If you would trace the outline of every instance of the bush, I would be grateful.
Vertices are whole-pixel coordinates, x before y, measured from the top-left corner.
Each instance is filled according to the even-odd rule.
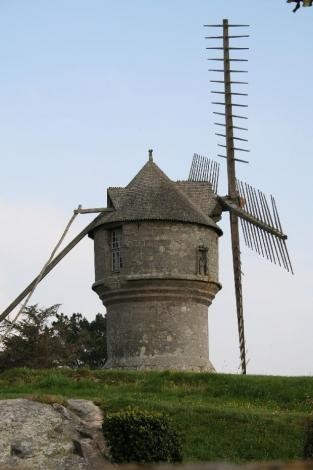
[[[47,308],[40,308],[36,305],[24,308],[22,319],[13,325],[9,320],[0,325],[0,333],[5,332],[9,326],[13,329],[3,341],[3,347],[0,353],[0,372],[13,368],[26,367],[36,369],[45,369],[58,367],[85,368],[98,368],[103,366],[106,360],[107,353],[106,348],[106,320],[103,315],[97,314],[94,320],[90,322],[79,313],[75,313],[70,316],[58,313],[59,305],[54,305]]]
[[[140,462],[144,463],[155,462],[181,462],[182,458],[181,449],[181,444],[177,433],[173,427],[169,418],[159,413],[135,410],[128,410],[120,412],[108,414],[106,417],[102,427],[104,436],[110,448],[112,461],[117,463],[132,462]]]
[[[304,451],[303,454],[304,459],[313,459],[313,419],[309,419],[306,424],[305,437]]]

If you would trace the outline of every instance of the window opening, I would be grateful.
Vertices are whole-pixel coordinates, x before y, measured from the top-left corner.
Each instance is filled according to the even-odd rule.
[[[198,274],[203,275],[208,275],[208,248],[204,246],[199,246],[198,251]]]
[[[115,272],[120,272],[121,269],[123,265],[121,251],[122,233],[122,229],[116,229],[111,231],[111,239],[112,261],[112,271]]]

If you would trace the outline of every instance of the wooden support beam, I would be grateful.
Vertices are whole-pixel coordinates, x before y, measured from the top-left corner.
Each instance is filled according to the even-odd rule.
[[[102,216],[102,214],[100,214],[89,224],[68,244],[51,262],[46,268],[42,276],[42,280],[70,251],[96,226]],[[0,315],[0,322],[2,322],[11,312],[29,293],[37,282],[39,276],[36,276],[35,278]]]
[[[80,208],[80,209],[73,210],[75,214],[79,214],[96,213],[100,213],[111,212],[114,210],[111,208],[96,208],[84,209]]]
[[[243,210],[233,202],[227,197],[218,197],[221,204],[225,209],[233,212],[241,218],[245,220],[255,226],[265,231],[266,232],[271,234],[282,240],[287,240],[287,235],[273,227],[272,225],[267,224],[255,217],[249,214]]]

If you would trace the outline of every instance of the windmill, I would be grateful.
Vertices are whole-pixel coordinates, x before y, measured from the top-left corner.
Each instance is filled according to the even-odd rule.
[[[214,105],[222,107],[222,111],[214,111],[215,115],[225,120],[214,123],[219,128],[224,128],[215,134],[225,140],[218,146],[225,149],[225,155],[217,155],[226,160],[227,166],[228,195],[223,197],[216,195],[223,211],[229,212],[233,267],[241,366],[242,373],[246,374],[247,367],[243,310],[242,276],[239,225],[240,219],[245,245],[267,259],[293,273],[292,267],[286,244],[287,237],[283,232],[274,197],[270,197],[271,204],[268,204],[266,196],[260,191],[236,178],[236,162],[243,163],[250,163],[236,155],[250,151],[241,146],[248,141],[241,133],[249,130],[238,123],[248,119],[241,114],[235,114],[234,108],[245,109],[247,105],[233,102],[233,97],[246,97],[247,93],[233,91],[233,86],[246,86],[247,82],[232,78],[248,72],[235,67],[237,63],[246,63],[247,59],[239,57],[231,57],[231,51],[241,52],[249,49],[245,47],[234,46],[230,41],[250,37],[246,34],[233,34],[229,31],[248,27],[248,25],[229,24],[228,20],[224,19],[222,24],[208,25],[204,26],[222,31],[222,34],[206,36],[206,39],[223,41],[221,45],[206,47],[211,51],[221,51],[224,57],[208,58],[209,61],[221,63],[222,67],[209,70],[213,73],[221,74],[222,78],[210,80],[213,83],[222,86],[222,90],[212,90],[211,93],[222,97],[221,101],[212,101]],[[189,177],[190,180],[204,180],[208,178],[206,158],[195,155],[192,164]],[[217,189],[215,180],[213,186]]]
[[[245,109],[247,105],[232,102],[234,97],[246,97],[246,93],[233,91],[233,86],[247,85],[245,81],[236,81],[232,76],[247,73],[231,64],[247,62],[242,58],[230,57],[231,51],[241,52],[248,49],[231,45],[230,40],[250,37],[245,34],[230,34],[229,30],[247,25],[231,25],[224,19],[222,24],[205,26],[223,31],[219,36],[208,36],[208,40],[222,40],[222,44],[206,49],[221,51],[224,56],[208,59],[223,66],[210,71],[220,74],[222,78],[210,81],[223,88],[211,92],[224,98],[212,103],[223,110],[214,112],[220,119],[215,123],[221,131],[215,133],[225,141],[220,146],[225,149],[225,155],[218,155],[227,161],[228,192],[226,196],[218,196],[219,164],[199,155],[194,155],[188,181],[171,181],[154,162],[151,149],[148,161],[126,187],[107,188],[107,207],[87,209],[78,206],[46,263],[39,274],[0,315],[0,322],[4,321],[16,306],[25,300],[4,335],[6,335],[23,310],[41,280],[87,235],[93,238],[95,247],[95,282],[92,287],[107,308],[108,367],[192,370],[215,370],[209,360],[207,331],[208,321],[207,309],[221,287],[218,278],[218,237],[223,233],[216,223],[224,211],[229,212],[241,365],[242,374],[247,371],[244,325],[239,220],[245,243],[249,248],[292,273],[292,268],[286,245],[287,238],[282,229],[275,201],[271,195],[269,204],[264,194],[236,178],[236,162],[249,163],[236,155],[240,152],[249,152],[239,144],[248,141],[239,134],[248,130],[237,123],[248,118],[234,112],[235,108]],[[99,215],[86,227],[59,253],[59,248],[76,216],[88,213]]]

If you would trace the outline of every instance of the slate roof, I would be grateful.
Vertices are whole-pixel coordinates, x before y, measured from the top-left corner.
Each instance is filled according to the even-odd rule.
[[[148,161],[125,188],[108,188],[108,195],[116,211],[105,213],[99,221],[98,225],[120,222],[152,220],[173,221],[199,224],[209,226],[216,230],[221,235],[222,231],[214,221],[196,206],[188,196],[171,181],[163,171],[152,161]]]
[[[111,201],[113,205],[116,209],[120,206],[120,202],[124,193],[125,189],[126,188],[118,187],[109,187],[107,190],[107,194]]]

